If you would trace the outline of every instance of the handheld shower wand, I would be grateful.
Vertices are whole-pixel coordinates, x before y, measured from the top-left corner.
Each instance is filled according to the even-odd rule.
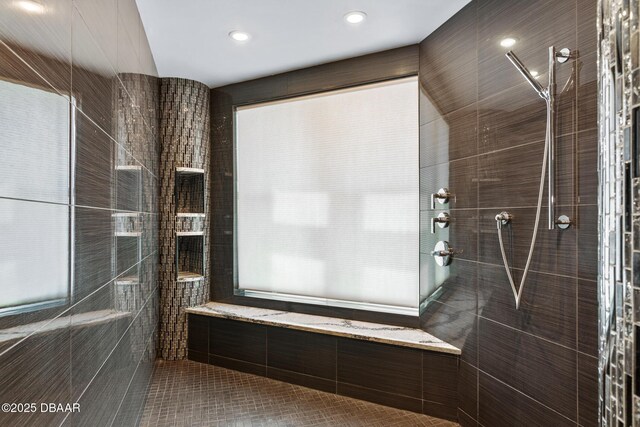
[[[513,51],[508,51],[505,55],[510,61],[518,70],[533,88],[538,94],[542,98],[546,100],[548,99],[548,93],[535,78],[529,71],[522,62],[515,54]]]
[[[545,100],[547,108],[547,118],[543,159],[535,221],[531,243],[525,267],[517,289],[511,273],[505,252],[502,234],[502,228],[512,220],[512,216],[507,212],[502,212],[495,217],[501,253],[508,279],[515,299],[516,309],[519,309],[521,299],[527,275],[529,271],[537,237],[544,190],[545,174],[549,166],[548,191],[549,195],[548,218],[548,229],[554,229],[556,224],[554,212],[555,197],[554,168],[555,112],[555,93],[556,89],[555,74],[555,67],[556,61],[563,63],[570,57],[570,51],[566,48],[557,53],[553,45],[549,49],[549,63],[548,84],[547,88],[543,88],[519,59],[512,51],[507,52],[506,56],[524,77],[541,98]],[[568,225],[563,218],[560,227],[565,229]]]

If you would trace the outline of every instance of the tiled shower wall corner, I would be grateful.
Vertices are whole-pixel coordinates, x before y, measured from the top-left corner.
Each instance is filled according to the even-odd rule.
[[[108,0],[103,2],[52,0],[44,2],[42,14],[28,14],[13,1],[0,1],[0,82],[3,104],[0,113],[0,137],[3,149],[0,172],[0,271],[4,281],[0,312],[0,401],[20,403],[80,403],[80,413],[47,412],[1,413],[1,425],[135,425],[140,415],[153,367],[157,342],[158,304],[157,271],[158,255],[158,137],[157,72],[134,0]]]
[[[602,259],[598,277],[599,307],[599,353],[600,415],[602,426],[634,426],[640,424],[640,388],[637,375],[639,363],[638,335],[640,331],[640,294],[638,272],[640,268],[640,164],[638,136],[640,125],[640,107],[639,32],[640,1],[600,0],[598,9],[599,77],[601,84],[599,93],[600,189],[600,255]]]
[[[168,361],[186,359],[187,341],[187,319],[184,308],[206,303],[209,299],[208,264],[210,247],[209,240],[209,210],[210,110],[209,88],[204,84],[190,80],[174,78],[162,78],[160,88],[161,120],[161,179],[160,198],[163,209],[160,224],[160,275],[161,289],[160,356]],[[202,169],[204,173],[179,173],[176,168],[189,168]],[[203,214],[204,217],[178,217],[177,214]],[[178,221],[185,229],[178,235]]]
[[[481,0],[473,1],[420,44],[420,104],[421,228],[421,279],[433,280],[434,276],[422,272],[439,271],[430,253],[437,240],[448,240],[454,249],[463,251],[441,275],[441,282],[420,285],[440,286],[420,319],[423,329],[462,348],[458,377],[458,415],[461,425],[598,425],[597,351],[597,107],[596,0]],[[545,104],[504,56],[506,50],[499,43],[507,35],[517,40],[512,48],[529,69],[539,72],[541,84],[546,84],[548,46],[572,49],[572,60],[557,66],[557,215],[569,215],[574,223],[567,231],[546,229],[546,209],[543,210],[537,244],[519,311],[516,307],[500,254],[494,216],[505,209],[515,216],[510,226],[504,230],[505,246],[516,282],[520,281],[531,241],[543,155],[546,117]],[[446,186],[456,195],[448,205],[429,206],[429,195]],[[430,233],[429,219],[446,210],[452,215],[451,227]]]

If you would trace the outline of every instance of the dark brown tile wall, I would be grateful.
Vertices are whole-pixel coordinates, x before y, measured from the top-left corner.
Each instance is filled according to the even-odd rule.
[[[321,334],[190,314],[188,319],[189,329],[188,359],[259,375],[328,392],[453,420],[457,419],[458,396],[456,380],[459,362],[457,356]],[[466,370],[466,376],[476,371]]]
[[[304,312],[304,313],[413,327],[418,327],[420,321],[415,317],[271,300],[234,296],[233,269],[234,186],[233,153],[233,107],[240,105],[342,88],[417,74],[419,65],[418,45],[404,47],[344,60],[213,89],[211,93],[211,142],[212,146],[211,177],[212,246],[211,269],[212,273],[211,288],[211,300],[257,306],[279,310]]]
[[[462,348],[458,379],[458,421],[463,425],[597,425],[597,296],[596,291],[597,241],[596,1],[500,0],[474,0],[420,44],[421,118],[421,199],[445,185],[457,196],[450,204],[433,211],[425,204],[421,213],[421,262],[434,263],[428,253],[440,236],[428,234],[428,220],[445,208],[453,220],[447,239],[463,253],[456,258],[436,300],[428,306],[421,319],[423,329]],[[520,309],[516,310],[500,254],[494,216],[504,209],[514,214],[513,225],[504,231],[505,244],[516,281],[522,276],[533,228],[545,133],[545,105],[506,58],[498,41],[507,36],[518,38],[513,50],[529,68],[540,72],[542,82],[546,78],[548,46],[570,47],[576,56],[558,68],[558,90],[572,80],[558,100],[557,189],[558,214],[567,213],[575,222],[568,231],[546,230],[544,209],[536,248]]]
[[[212,295],[215,300],[370,321],[412,325],[415,320],[375,314],[279,302],[248,301],[233,296],[233,106],[340,87],[418,72],[420,83],[421,262],[429,272],[436,268],[429,254],[440,235],[429,234],[429,219],[446,209],[454,220],[447,230],[452,247],[462,251],[449,268],[449,276],[420,318],[420,327],[462,349],[457,391],[459,404],[456,416],[465,425],[536,424],[541,420],[557,424],[594,424],[584,404],[597,397],[597,380],[588,371],[596,357],[597,303],[596,289],[597,243],[596,0],[513,0],[475,0],[416,46],[362,57],[214,89],[212,93],[213,261]],[[532,234],[544,143],[545,105],[507,60],[499,41],[508,35],[518,38],[514,50],[530,69],[538,71],[543,82],[546,78],[548,46],[570,47],[575,55],[568,63],[558,66],[557,156],[557,211],[571,216],[574,225],[566,232],[546,230],[544,210],[537,245],[520,311],[515,309],[499,250],[494,217],[499,211],[510,210],[516,217],[504,236],[516,280],[521,276]],[[455,194],[449,204],[432,211],[428,196],[445,185]],[[368,394],[353,383],[348,390],[363,396]],[[426,275],[421,286],[431,285]],[[437,409],[437,400],[426,405]],[[543,377],[552,370],[554,377]]]
[[[157,238],[157,152],[155,94],[144,89],[146,84],[153,86],[157,73],[134,0],[53,0],[44,2],[45,14],[28,14],[11,1],[0,2],[0,79],[54,93],[69,104],[69,115],[63,124],[70,128],[69,139],[75,142],[75,197],[63,202],[73,214],[73,287],[65,304],[53,308],[0,316],[0,394],[2,402],[80,403],[81,413],[0,413],[0,425],[136,425],[140,417],[155,357],[158,298],[156,278],[158,245]],[[135,212],[143,217],[144,228],[140,238],[115,238],[115,215],[124,211]],[[28,177],[35,182],[50,179],[51,159],[38,157],[23,159],[40,167],[42,175]],[[25,204],[41,209],[55,205],[48,200],[22,195]],[[139,278],[124,292],[116,279],[120,274]],[[7,328],[22,326],[33,332],[27,336],[13,336]],[[0,242],[0,257],[10,259],[12,252],[10,243]],[[12,210],[15,202],[0,191],[2,209]],[[28,126],[46,126],[45,118],[34,116],[28,118]],[[138,172],[116,170],[116,164],[134,167]],[[98,316],[91,322],[85,322],[81,316]],[[11,128],[4,115],[0,127]],[[143,141],[142,147],[135,147],[134,140]],[[2,171],[8,166],[0,160]],[[142,111],[131,105],[146,107]]]

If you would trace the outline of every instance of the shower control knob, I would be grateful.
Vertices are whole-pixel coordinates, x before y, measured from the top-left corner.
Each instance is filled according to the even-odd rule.
[[[456,254],[462,253],[462,251],[456,251],[450,246],[448,241],[440,241],[436,243],[436,244],[432,253],[435,259],[436,263],[440,266],[447,266],[452,262],[452,257]]]
[[[448,188],[440,188],[437,192],[432,194],[431,197],[431,208],[435,210],[435,201],[438,200],[439,204],[443,204],[447,203],[452,196]]]
[[[437,223],[440,228],[444,228],[448,227],[451,221],[449,213],[443,212],[436,217],[432,217],[431,220],[431,233],[435,235],[435,224]]]

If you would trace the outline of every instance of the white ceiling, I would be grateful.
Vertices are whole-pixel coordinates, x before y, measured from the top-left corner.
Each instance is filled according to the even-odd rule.
[[[218,86],[402,46],[419,42],[462,8],[470,0],[136,0],[160,76],[188,78],[203,82],[212,87]],[[347,24],[343,18],[344,13],[358,9],[367,13],[367,21],[357,26]],[[232,29],[250,33],[252,37],[248,43],[240,44],[227,36]]]

